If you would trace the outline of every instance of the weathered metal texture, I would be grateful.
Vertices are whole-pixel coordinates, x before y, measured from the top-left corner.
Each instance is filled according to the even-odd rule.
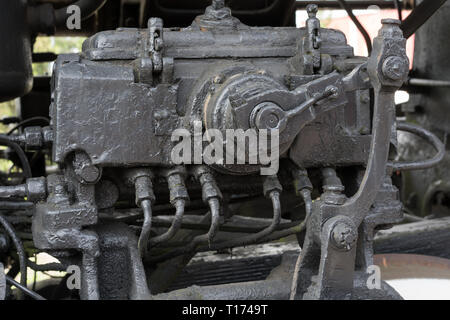
[[[265,280],[271,271],[280,265],[283,254],[296,253],[297,242],[285,242],[267,245],[267,253],[262,249],[255,252],[255,247],[242,248],[239,252],[233,251],[233,259],[229,260],[229,254],[213,255],[209,254],[200,257],[194,262],[187,266],[167,292],[194,286],[209,286],[227,283],[236,283]],[[405,253],[378,253],[373,256],[373,264],[381,267],[381,277],[383,281],[408,278],[423,278],[450,279],[450,260],[446,258],[420,254],[407,253],[404,246],[407,242],[401,239],[405,234],[408,238],[414,234],[412,230],[410,234],[401,227],[405,225],[396,225],[388,232],[393,234],[395,229],[395,236],[391,238],[390,251],[385,252],[405,252]],[[414,228],[419,235],[426,232],[431,237],[437,232],[441,232],[443,228],[438,229],[438,224],[431,226],[427,220],[429,230]],[[428,249],[428,253],[432,255],[447,250],[434,246]],[[448,220],[439,219],[440,223],[446,225],[447,231],[450,225]],[[378,238],[382,240],[384,231],[380,231],[374,244],[377,244]],[[394,247],[396,243],[400,244],[399,248]],[[443,245],[449,242],[442,240]],[[279,246],[275,251],[273,246]],[[411,245],[411,250],[415,249]],[[276,251],[282,252],[277,254]]]
[[[267,256],[265,257],[258,257],[211,262],[202,262],[192,263],[186,267],[173,284],[172,284],[167,292],[188,287],[194,285],[202,286],[251,281],[265,280],[273,268],[281,263],[281,256]]]
[[[190,300],[287,300],[289,297],[289,284],[291,283],[295,265],[296,253],[289,252],[283,255],[279,266],[274,269],[265,280],[244,282],[227,284],[210,286],[194,286],[184,289],[177,290],[167,293],[155,295],[153,299]]]
[[[307,29],[283,28],[251,28],[242,24],[217,1],[187,29],[163,29],[161,19],[149,19],[148,30],[125,29],[97,34],[84,43],[82,55],[61,55],[56,62],[52,85],[51,125],[54,131],[53,159],[63,166],[63,175],[49,177],[47,202],[38,204],[33,219],[33,236],[37,248],[49,250],[75,250],[81,253],[82,279],[81,298],[86,299],[149,298],[141,260],[157,263],[181,255],[181,259],[167,271],[157,267],[156,275],[173,276],[185,265],[196,251],[217,250],[255,243],[275,233],[281,219],[280,192],[290,181],[290,164],[278,172],[283,188],[276,175],[262,179],[255,175],[236,178],[224,173],[248,175],[255,172],[243,166],[217,174],[205,165],[192,167],[187,174],[198,186],[191,188],[192,182],[185,183],[190,195],[210,206],[210,214],[205,215],[205,222],[211,222],[208,231],[180,238],[187,245],[151,256],[146,249],[149,242],[155,194],[151,180],[156,178],[155,191],[165,190],[163,201],[179,193],[173,183],[158,183],[162,179],[167,179],[165,167],[171,166],[171,134],[177,127],[192,130],[195,119],[201,121],[206,128],[227,129],[266,128],[276,116],[279,122],[273,125],[281,129],[282,155],[303,167],[323,167],[324,193],[314,204],[314,213],[309,220],[297,297],[331,299],[396,296],[387,287],[377,293],[364,290],[364,273],[354,268],[358,245],[365,264],[371,259],[371,242],[356,245],[360,224],[369,235],[377,225],[394,221],[400,211],[396,190],[388,180],[381,185],[387,173],[387,161],[394,120],[394,92],[402,83],[406,74],[407,59],[404,48],[405,42],[396,21],[385,21],[368,63],[355,58],[342,33],[334,30],[320,29],[315,6],[307,8],[310,16]],[[271,224],[256,233],[221,242],[214,242],[226,205],[221,186],[233,196],[247,189],[272,199],[273,210]],[[285,281],[294,275],[292,263],[282,272],[281,281],[269,277],[266,282],[196,289],[173,294],[166,297],[241,298],[286,298],[289,292]],[[134,198],[145,214],[137,252],[136,239],[121,226],[103,225],[99,220],[99,209],[109,213],[117,200]],[[351,198],[346,199],[343,186],[332,166],[368,165],[359,189]],[[370,78],[375,90],[375,104],[372,127],[367,91]],[[307,187],[310,206],[312,186],[310,182]],[[161,290],[169,283],[154,285]],[[189,199],[185,189],[181,200]]]
[[[57,162],[63,162],[67,155],[76,150],[82,150],[88,154],[93,164],[104,166],[170,165],[170,133],[183,124],[202,119],[201,113],[211,91],[221,92],[223,83],[230,77],[253,70],[256,74],[263,73],[275,83],[275,87],[292,89],[313,79],[304,79],[302,84],[295,80],[302,76],[300,62],[292,58],[304,56],[305,50],[302,40],[309,30],[290,28],[251,28],[239,23],[223,28],[216,26],[200,30],[196,21],[190,28],[179,30],[163,29],[161,33],[164,43],[161,53],[166,62],[161,75],[155,74],[155,62],[148,63],[154,57],[147,30],[122,29],[100,33],[90,38],[84,43],[82,56],[68,55],[60,56],[56,63],[53,85],[54,99],[51,110],[51,114],[55,131],[54,158]],[[313,122],[305,131],[304,137],[308,138],[312,132],[321,132],[318,144],[306,143],[304,139],[294,145],[292,156],[298,164],[317,167],[326,162],[341,166],[365,163],[370,137],[369,106],[360,104],[360,92],[347,94],[349,102],[343,110],[329,112],[333,122],[331,130],[323,130],[323,121]],[[336,30],[320,29],[320,54],[323,59],[322,65],[338,64],[343,73],[351,70],[353,53],[353,49],[347,45],[344,35]],[[328,148],[331,143],[336,150],[344,150],[347,152],[330,152]],[[291,142],[297,134],[291,133]],[[241,61],[236,64],[236,57]]]
[[[372,140],[368,164],[358,190],[353,196],[343,203],[336,202],[336,197],[329,199],[323,197],[313,203],[313,214],[308,223],[307,232],[302,252],[299,258],[298,277],[295,296],[310,299],[348,299],[352,297],[354,283],[356,251],[358,247],[363,251],[368,248],[361,248],[367,239],[360,239],[359,246],[355,244],[357,230],[366,218],[378,195],[382,197],[382,202],[389,200],[395,201],[388,191],[380,194],[380,190],[387,171],[389,149],[392,131],[395,119],[394,93],[402,84],[408,73],[408,60],[405,49],[406,42],[399,27],[400,21],[388,19],[383,21],[383,26],[374,41],[374,49],[368,61],[367,70],[375,92]],[[339,188],[333,187],[334,192],[342,192]],[[339,241],[336,243],[336,232]],[[387,208],[388,213],[393,208]],[[367,256],[372,257],[370,251]]]
[[[298,46],[297,41],[305,35],[305,29],[287,28],[258,28],[241,25],[237,29],[213,30],[200,30],[194,27],[178,30],[164,29],[164,55],[175,59],[216,58],[258,58],[281,57],[290,58],[298,53]],[[83,45],[82,57],[94,61],[119,60],[133,60],[142,56],[148,49],[146,45],[147,34],[145,30],[127,28],[114,31],[107,31],[101,32],[89,38]],[[321,29],[323,43],[321,49],[322,53],[334,56],[349,57],[353,56],[353,48],[347,45],[345,37],[340,31],[329,29]]]
[[[446,33],[450,26],[449,16],[450,12],[450,4],[448,0],[415,34],[414,62],[411,77],[436,80],[450,80],[450,46]],[[450,90],[446,87],[433,85],[429,87],[415,86],[410,91],[410,100],[403,108],[408,122],[416,123],[437,135],[442,141],[446,141],[450,128],[450,117],[447,111],[450,98]],[[402,173],[403,184],[402,191],[402,198],[407,207],[417,215],[424,216],[434,214],[429,210],[436,199],[434,195],[426,200],[425,195],[441,193],[447,196],[448,190],[435,190],[439,181],[448,181],[450,177],[450,159],[447,151],[444,161],[433,169]],[[403,133],[399,138],[401,142],[398,153],[402,159],[409,159],[426,158],[434,151],[419,138]],[[421,208],[427,208],[424,212]]]
[[[374,253],[374,249],[373,249],[375,236],[380,228],[382,229],[394,224],[399,223],[403,220],[403,206],[400,201],[398,189],[392,183],[391,178],[387,176],[381,187],[376,199],[369,212],[361,224],[358,231],[358,242],[356,256],[356,270],[365,271],[370,266],[374,264],[373,257]]]
[[[170,164],[170,154],[162,151],[170,149],[170,137],[164,136],[155,136],[155,113],[161,105],[166,110],[168,118],[175,113],[177,86],[162,84],[154,88],[134,82],[133,70],[131,66],[120,66],[108,64],[93,64],[86,61],[78,62],[78,56],[63,56],[58,57],[54,91],[55,95],[51,110],[51,114],[54,121],[55,138],[53,150],[55,161],[63,162],[71,152],[82,150],[88,154],[93,164],[116,166],[121,165]],[[177,122],[172,123],[172,130],[176,128]],[[134,129],[130,136],[130,128]]]
[[[137,238],[125,224],[110,224],[106,223],[99,226],[95,229],[99,237],[100,256],[97,260],[98,267],[99,289],[99,298],[103,300],[125,300],[127,299],[138,300],[150,299],[150,292],[147,285],[145,272],[137,247]]]
[[[153,298],[159,300],[239,300],[289,300],[290,288],[287,284],[291,284],[295,266],[295,261],[297,256],[296,252],[286,252],[282,256],[280,265],[273,269],[269,276],[263,281],[252,281],[220,285],[202,286],[194,286],[162,294],[155,295]],[[366,285],[367,281],[367,274],[361,273],[357,273],[354,280],[354,289],[350,299],[358,300],[359,299],[384,300],[388,299],[393,300],[400,300],[402,299],[395,290],[383,281],[380,289],[369,290]]]
[[[80,296],[84,299],[94,300],[99,299],[97,270],[96,258],[100,255],[98,240],[98,235],[93,231],[85,228],[97,224],[97,209],[93,203],[94,197],[94,186],[90,185],[80,185],[75,178],[73,171],[67,169],[66,173],[70,178],[71,184],[66,183],[64,177],[59,175],[53,175],[48,178],[48,183],[49,195],[46,202],[37,204],[33,218],[32,229],[34,245],[38,248],[49,250],[63,250],[74,249],[82,252],[81,275],[81,287]],[[69,195],[68,190],[72,190],[76,196],[76,202],[73,202],[73,198]]]

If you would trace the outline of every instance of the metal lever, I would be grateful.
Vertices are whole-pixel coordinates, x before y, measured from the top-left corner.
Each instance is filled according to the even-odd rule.
[[[367,64],[367,71],[375,92],[372,140],[368,164],[358,192],[344,203],[334,203],[322,198],[314,203],[312,216],[308,222],[307,231],[298,270],[298,284],[295,296],[316,299],[351,299],[353,294],[357,229],[367,215],[379,191],[385,177],[386,173],[392,128],[395,120],[395,111],[394,94],[402,85],[408,75],[409,63],[406,53],[406,40],[403,36],[400,27],[400,21],[391,19],[382,20],[383,26],[378,35],[374,40],[374,48]],[[357,85],[354,77],[361,75],[360,71],[364,71],[364,66],[360,66],[359,71],[355,70],[343,82],[347,89],[354,89]]]
[[[288,120],[302,114],[319,102],[326,99],[334,97],[338,94],[338,88],[334,86],[328,86],[323,92],[317,93],[301,104],[293,109],[286,111],[274,103],[265,103],[258,105],[252,113],[250,121],[251,125],[259,130],[264,129],[272,130],[275,129],[282,131],[286,128]],[[314,115],[317,113],[313,110],[309,110],[310,114]]]

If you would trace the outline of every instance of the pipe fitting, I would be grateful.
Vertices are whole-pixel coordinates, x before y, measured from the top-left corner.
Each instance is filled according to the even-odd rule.
[[[323,188],[324,192],[321,198],[326,204],[340,205],[344,204],[346,200],[346,196],[342,193],[345,189],[340,179],[337,175],[335,169],[331,168],[322,168],[323,184]]]
[[[138,168],[136,169],[132,169],[127,172],[127,176],[133,184],[135,188],[135,202],[137,206],[141,206],[142,201],[147,200],[154,202],[156,198],[153,189],[152,179],[154,178],[154,174],[150,169],[142,168]]]
[[[128,171],[126,175],[134,184],[135,190],[135,197],[136,205],[142,208],[144,215],[144,220],[141,233],[139,237],[138,244],[138,249],[140,253],[141,257],[144,257],[147,251],[148,243],[149,241],[152,223],[152,204],[156,198],[154,194],[152,180],[154,176],[152,171],[147,168],[136,168]]]
[[[216,183],[216,181],[212,173],[208,167],[204,166],[199,166],[194,169],[194,174],[200,183],[202,187],[202,198],[205,203],[209,202],[209,200],[214,198],[221,200],[223,197],[221,192]]]
[[[47,183],[46,178],[42,177],[38,177],[40,178],[31,178],[26,180],[26,185],[27,197],[28,201],[36,203],[37,202],[45,200],[47,196]]]
[[[297,169],[292,171],[292,176],[294,180],[294,187],[297,195],[299,195],[301,191],[305,189],[310,191],[311,193],[313,189],[313,186],[309,178],[307,170],[303,169]]]
[[[263,184],[263,192],[265,197],[270,198],[272,197],[272,193],[276,192],[279,196],[280,195],[283,189],[276,175],[272,175],[274,176],[267,176],[264,181]]]
[[[166,173],[166,177],[170,194],[170,201],[173,206],[179,200],[189,201],[189,197],[186,186],[184,181],[186,172],[183,167],[177,167],[171,170]]]
[[[33,202],[38,202],[44,200],[47,196],[47,183],[45,178],[41,177],[39,178],[33,178],[27,179],[25,184],[18,185],[12,186],[0,186],[0,198],[5,199],[20,197],[27,197],[28,201]]]

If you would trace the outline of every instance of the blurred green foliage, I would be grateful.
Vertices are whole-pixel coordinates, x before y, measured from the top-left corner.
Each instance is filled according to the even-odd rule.
[[[33,52],[37,53],[50,52],[57,54],[66,53],[77,53],[81,51],[82,44],[85,39],[84,37],[38,37],[34,45],[34,49]],[[51,68],[54,63],[33,63],[33,72],[35,76],[42,76],[51,74]]]

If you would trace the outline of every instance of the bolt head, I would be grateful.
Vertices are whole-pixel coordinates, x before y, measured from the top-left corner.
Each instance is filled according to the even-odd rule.
[[[401,57],[395,56],[391,56],[386,59],[383,64],[382,71],[384,76],[389,79],[395,81],[399,81],[405,79],[408,73],[409,69],[408,61],[405,59]]]
[[[283,110],[277,105],[271,102],[266,102],[257,106],[255,109],[258,110],[251,121],[255,124],[256,128],[261,130],[262,129],[272,130],[277,129],[281,131],[285,130],[285,118]]]
[[[223,0],[213,0],[212,5],[212,6],[215,10],[219,10],[225,7],[225,1]]]
[[[315,4],[308,4],[306,8],[308,15],[310,18],[315,17],[318,11],[318,6]]]
[[[29,201],[36,202],[41,201],[45,199],[47,195],[47,182],[45,178],[41,177],[37,178],[33,178],[27,179],[27,196],[29,200]]]
[[[98,180],[100,176],[100,172],[99,168],[94,165],[84,165],[77,171],[78,175],[82,178],[84,182],[89,183],[94,183]]]
[[[357,233],[355,228],[346,223],[342,222],[338,222],[334,227],[331,235],[331,239],[333,243],[337,248],[348,251],[355,245],[357,238]]]

